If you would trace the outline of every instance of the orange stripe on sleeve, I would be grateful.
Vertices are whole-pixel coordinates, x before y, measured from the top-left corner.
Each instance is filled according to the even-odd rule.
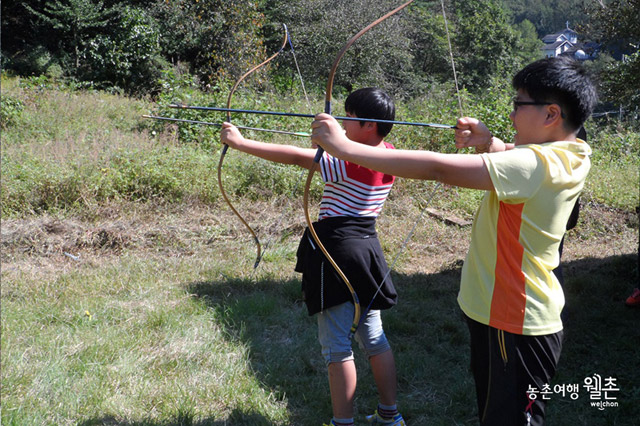
[[[519,239],[524,204],[507,204],[500,201],[500,206],[497,227],[497,252],[495,272],[495,282],[492,297],[490,316],[490,326],[513,333],[522,334],[526,302],[525,279],[522,269],[523,249]]]

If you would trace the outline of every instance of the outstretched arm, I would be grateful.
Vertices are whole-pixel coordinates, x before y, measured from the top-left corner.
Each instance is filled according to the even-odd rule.
[[[299,166],[308,169],[311,167],[315,153],[315,149],[309,148],[302,148],[291,145],[285,145],[266,143],[244,138],[236,126],[226,122],[222,124],[221,137],[221,142],[228,145],[233,148],[238,150],[267,160],[284,164],[290,164]]]
[[[482,157],[474,155],[452,154],[445,154],[426,151],[406,150],[382,150],[349,140],[341,130],[340,126],[334,118],[326,114],[319,114],[312,125],[312,141],[336,157],[385,173],[407,178],[430,180],[435,180],[448,184],[463,187],[485,190],[494,190],[493,184]]]

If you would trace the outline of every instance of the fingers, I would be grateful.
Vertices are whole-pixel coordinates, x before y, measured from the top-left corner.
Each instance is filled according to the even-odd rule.
[[[330,115],[325,113],[317,114],[311,126],[312,130],[311,139],[312,143],[321,147],[326,151],[334,155],[338,152],[339,148],[345,137],[345,133],[339,123]]]
[[[334,121],[337,125],[337,121],[331,115],[324,113],[320,113],[315,116],[314,120],[311,125],[312,131],[323,128],[327,126],[330,126]]]
[[[314,120],[311,125],[312,132],[311,139],[313,144],[323,146],[323,142],[331,136],[333,125],[338,125],[337,121],[330,115],[325,113],[321,113],[316,115]]]
[[[462,117],[458,119],[455,134],[455,144],[458,149],[462,148],[479,146],[480,145],[485,145],[491,140],[491,133],[485,125],[477,119],[469,117]]]
[[[457,120],[455,135],[455,144],[456,148],[460,149],[469,146],[470,140],[472,133],[470,129],[471,126],[469,117],[462,117]]]
[[[470,117],[462,117],[458,119],[457,123],[457,127],[460,129],[467,129],[478,124],[480,120]]]
[[[455,131],[455,146],[459,149],[464,148],[470,146],[472,133],[471,130],[459,128],[459,129]]]
[[[224,122],[222,125],[220,135],[220,139],[222,143],[234,147],[236,147],[238,143],[242,140],[242,136],[240,132],[237,127],[230,123]]]

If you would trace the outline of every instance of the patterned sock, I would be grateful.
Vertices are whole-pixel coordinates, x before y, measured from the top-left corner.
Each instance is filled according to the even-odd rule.
[[[394,418],[398,413],[397,405],[396,404],[389,406],[381,404],[378,404],[378,406],[377,410],[379,415],[385,420],[390,420]]]
[[[335,418],[335,416],[332,420],[335,425],[338,426],[354,426],[354,419],[352,418]]]

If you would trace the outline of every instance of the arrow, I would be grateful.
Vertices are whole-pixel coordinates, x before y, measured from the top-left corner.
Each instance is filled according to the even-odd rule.
[[[251,114],[257,114],[277,116],[282,116],[308,118],[315,118],[315,115],[309,114],[290,112],[260,111],[262,110],[233,109],[231,108],[215,107],[193,106],[178,104],[169,104],[170,108],[186,109],[206,111],[212,111],[232,113]],[[350,121],[371,122],[404,125],[445,129],[457,129],[456,125],[449,125],[433,123],[426,123],[403,121],[388,120],[368,118],[350,117],[335,116],[336,120]]]
[[[191,124],[206,125],[218,127],[222,127],[222,123],[216,123],[203,121],[183,119],[167,117],[150,115],[142,115],[143,118],[147,118],[152,119],[168,121],[188,123]],[[251,127],[243,126],[235,126],[240,129],[269,132],[273,133],[284,134],[302,137],[310,137],[312,134],[305,132],[294,132],[278,130]]]

